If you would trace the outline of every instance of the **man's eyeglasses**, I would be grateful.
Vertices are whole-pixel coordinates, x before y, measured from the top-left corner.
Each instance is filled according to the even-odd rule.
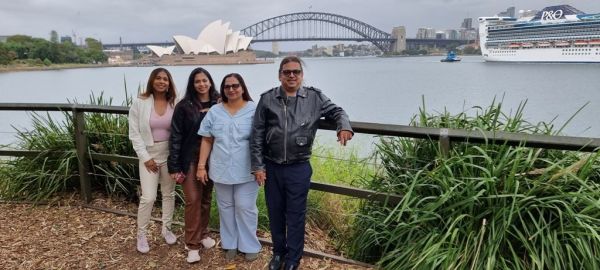
[[[232,84],[230,85],[224,85],[223,88],[225,90],[231,89],[234,90],[238,89],[240,86],[240,84]]]
[[[300,69],[297,69],[293,70],[282,70],[281,73],[282,74],[286,76],[290,76],[292,73],[296,76],[299,76],[302,72],[302,70]]]

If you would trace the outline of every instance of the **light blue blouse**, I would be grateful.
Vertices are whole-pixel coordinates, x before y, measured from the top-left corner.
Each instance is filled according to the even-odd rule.
[[[209,176],[214,182],[224,184],[238,184],[256,180],[251,173],[250,162],[249,137],[250,139],[252,121],[256,107],[254,102],[250,101],[234,115],[231,115],[224,107],[222,103],[212,106],[202,122],[198,134],[205,137],[214,137],[213,145],[209,161]]]

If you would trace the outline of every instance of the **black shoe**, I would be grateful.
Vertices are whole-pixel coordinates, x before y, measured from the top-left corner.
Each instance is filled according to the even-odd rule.
[[[280,255],[273,255],[273,256],[269,264],[268,270],[280,270],[282,266],[282,256]]]
[[[295,270],[299,269],[299,265],[297,264],[291,263],[287,263],[285,264],[283,269],[286,270]]]

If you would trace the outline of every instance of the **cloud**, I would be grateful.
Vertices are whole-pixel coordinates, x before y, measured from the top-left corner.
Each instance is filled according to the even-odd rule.
[[[24,34],[39,37],[48,38],[51,30],[55,30],[61,35],[70,35],[74,32],[81,37],[94,37],[106,43],[117,43],[122,36],[124,42],[145,42],[168,41],[174,35],[195,35],[210,22],[220,19],[230,21],[233,29],[238,30],[267,18],[290,13],[306,11],[316,11],[333,13],[357,19],[388,32],[394,27],[402,25],[406,27],[408,36],[414,35],[418,27],[432,27],[440,29],[458,28],[464,17],[491,16],[513,5],[518,9],[540,9],[546,6],[565,3],[590,13],[600,13],[600,1],[574,0],[487,1],[479,0],[377,0],[369,1],[335,0],[325,1],[303,0],[294,1],[238,0],[204,1],[174,0],[167,1],[159,0],[78,0],[21,0],[21,1],[0,1],[0,35]]]

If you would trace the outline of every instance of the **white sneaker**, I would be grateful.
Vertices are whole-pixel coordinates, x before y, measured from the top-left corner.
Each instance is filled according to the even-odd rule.
[[[203,239],[200,241],[202,245],[203,245],[205,249],[209,249],[215,246],[216,242],[215,240],[210,237],[207,236],[207,237]]]
[[[137,238],[137,250],[142,253],[148,253],[149,251],[149,245],[145,234],[141,233],[138,233]]]
[[[200,261],[201,258],[199,254],[199,250],[189,250],[188,253],[188,257],[187,255],[186,261],[189,263],[194,263]]]
[[[177,239],[176,235],[171,232],[171,231],[166,228],[163,228],[162,231],[162,235],[164,238],[167,244],[171,245],[176,243]]]

